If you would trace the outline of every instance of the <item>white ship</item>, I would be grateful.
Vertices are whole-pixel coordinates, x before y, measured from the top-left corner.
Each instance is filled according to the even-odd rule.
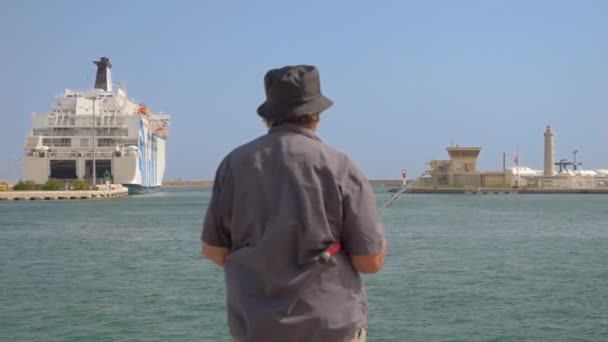
[[[132,194],[143,193],[156,190],[161,186],[165,168],[165,145],[168,135],[169,115],[154,113],[143,104],[139,104],[128,98],[124,86],[113,89],[111,77],[111,65],[108,58],[104,57],[94,63],[98,66],[94,88],[86,91],[79,91],[66,89],[63,95],[56,97],[52,111],[48,113],[34,113],[32,130],[27,138],[25,146],[24,171],[25,179],[44,184],[50,179],[67,180],[83,179],[95,184],[101,184],[108,181],[126,186]]]

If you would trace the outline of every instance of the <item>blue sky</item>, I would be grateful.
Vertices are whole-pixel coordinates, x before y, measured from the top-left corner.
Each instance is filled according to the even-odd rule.
[[[0,179],[15,179],[21,177],[20,159],[32,112],[49,110],[54,97],[67,88],[91,88],[96,67],[90,62],[106,55],[112,60],[114,81],[127,81],[130,95],[158,111],[173,114],[166,179],[211,179],[220,159],[234,147],[266,132],[255,111],[264,98],[262,77],[269,68],[291,64],[314,64],[320,69],[323,90],[336,104],[323,115],[320,138],[351,155],[371,178],[397,178],[404,167],[412,174],[422,172],[428,159],[446,159],[445,147],[451,144],[483,146],[479,167],[488,170],[500,168],[504,151],[511,162],[518,144],[523,166],[542,167],[543,129],[549,123],[556,132],[556,159],[571,158],[571,151],[577,149],[585,168],[608,168],[606,137],[608,117],[608,2],[604,1],[277,1],[126,1],[122,2],[5,0],[0,3],[0,108]]]

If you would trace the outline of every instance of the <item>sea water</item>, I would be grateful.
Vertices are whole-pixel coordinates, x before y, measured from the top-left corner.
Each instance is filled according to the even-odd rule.
[[[608,195],[403,195],[382,213],[381,218],[387,234],[389,247],[385,268],[378,274],[364,277],[370,301],[369,341],[608,341]],[[108,200],[64,201],[0,202],[0,341],[228,341],[222,270],[200,257],[199,235],[204,211],[210,197],[210,190],[198,188],[174,188],[157,194]],[[383,188],[376,188],[379,206],[392,196]]]

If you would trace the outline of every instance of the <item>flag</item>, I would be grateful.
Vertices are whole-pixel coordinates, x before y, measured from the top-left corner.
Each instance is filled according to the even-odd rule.
[[[517,154],[514,159],[515,166],[516,165],[518,165],[519,161],[519,157]]]

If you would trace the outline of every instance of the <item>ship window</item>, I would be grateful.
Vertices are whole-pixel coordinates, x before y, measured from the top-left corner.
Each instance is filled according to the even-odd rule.
[[[39,129],[33,129],[33,135],[36,136],[42,136],[47,135],[47,129],[43,128]]]
[[[114,146],[116,143],[115,139],[107,138],[101,138],[99,139],[98,140],[98,146],[103,147],[105,147]]]
[[[71,139],[69,138],[43,138],[43,145],[51,147],[71,147]]]

